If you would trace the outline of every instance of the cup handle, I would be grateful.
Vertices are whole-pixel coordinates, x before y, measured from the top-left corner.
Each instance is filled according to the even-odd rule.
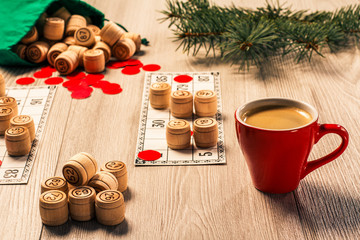
[[[334,133],[340,136],[342,140],[341,144],[334,151],[327,155],[316,160],[311,161],[307,163],[303,172],[301,179],[303,178],[311,172],[318,168],[335,159],[343,153],[347,146],[348,145],[349,137],[347,130],[343,127],[339,125],[335,124],[321,124],[319,127],[318,131],[316,134],[315,140],[315,144],[325,135],[330,133]]]

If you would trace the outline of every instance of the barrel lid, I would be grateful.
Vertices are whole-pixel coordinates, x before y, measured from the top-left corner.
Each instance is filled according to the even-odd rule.
[[[191,92],[184,90],[177,90],[171,93],[171,98],[173,102],[178,103],[186,103],[192,101],[193,97],[191,93]]]
[[[12,117],[10,120],[10,124],[13,126],[24,126],[29,128],[32,125],[34,125],[34,122],[32,117],[28,115],[19,115]]]
[[[12,108],[7,106],[3,106],[1,107],[0,105],[0,120],[7,120],[11,119],[14,114],[14,112]]]
[[[124,199],[123,195],[120,191],[116,190],[104,190],[97,194],[95,202],[98,207],[103,208],[115,208],[120,206],[124,204]]]
[[[150,90],[150,91],[154,93],[155,94],[165,94],[171,91],[171,87],[168,83],[162,82],[157,82],[152,84],[151,83]]]
[[[17,105],[16,99],[12,97],[0,97],[0,106],[12,106],[12,107],[16,105]]]
[[[83,166],[76,161],[71,159],[63,166],[62,172],[65,179],[71,184],[75,186],[78,186],[86,184],[88,180],[88,176],[86,171]]]
[[[94,202],[96,197],[96,193],[95,189],[89,186],[81,186],[74,188],[69,191],[69,202],[74,203],[81,204],[85,204]]]
[[[50,18],[46,18],[46,24],[55,25],[64,25],[65,23],[64,19],[57,17],[48,17]]]
[[[96,60],[100,58],[103,54],[103,50],[99,49],[89,49],[91,50],[86,50],[84,53],[84,58],[86,58],[88,60]]]
[[[62,177],[56,176],[45,179],[41,184],[41,187],[45,189],[67,189],[67,181]]]
[[[11,127],[6,130],[5,133],[5,139],[11,141],[17,141],[22,140],[26,138],[30,138],[29,132],[27,128],[22,126],[14,126],[16,127]]]
[[[181,119],[174,119],[169,121],[166,128],[169,133],[176,134],[182,134],[187,132],[190,131],[190,125],[188,121]]]
[[[203,103],[207,103],[212,102],[217,100],[217,97],[215,92],[211,90],[200,90],[195,93],[195,101],[201,102]]]
[[[113,160],[115,161],[110,161],[103,164],[101,166],[100,170],[103,171],[109,172],[115,176],[116,177],[120,177],[126,174],[127,174],[127,169],[125,163],[121,161]]]
[[[213,118],[207,117],[203,117],[205,118],[199,118],[194,121],[194,126],[193,124],[194,131],[203,132],[209,132],[218,129],[217,121]]]
[[[65,193],[61,191],[57,190],[50,190],[45,192],[40,195],[40,206],[45,208],[54,209],[59,208],[67,204],[67,197]]]

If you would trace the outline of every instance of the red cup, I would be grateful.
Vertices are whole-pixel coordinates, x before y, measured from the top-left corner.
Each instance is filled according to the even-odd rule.
[[[318,113],[315,108],[306,103],[294,100],[283,98],[266,98],[250,102],[238,108],[235,113],[236,131],[239,144],[243,153],[255,187],[261,191],[271,193],[285,193],[293,191],[298,187],[300,180],[314,170],[335,159],[343,153],[347,146],[349,135],[345,128],[336,124],[318,124]],[[312,116],[312,121],[305,125],[296,128],[276,130],[255,127],[245,123],[241,117],[246,112],[250,110],[275,105],[297,107],[306,111]],[[308,162],[307,159],[312,148],[322,137],[329,133],[334,133],[340,136],[342,140],[341,144],[331,153],[319,159]]]

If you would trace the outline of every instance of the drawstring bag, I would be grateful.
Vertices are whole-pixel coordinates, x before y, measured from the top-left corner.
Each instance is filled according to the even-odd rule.
[[[18,43],[36,23],[42,13],[46,12],[50,15],[61,7],[65,7],[71,14],[76,14],[90,17],[93,24],[101,28],[104,26],[104,14],[88,4],[79,0],[0,0],[0,66],[38,66],[38,65],[19,58],[15,53],[11,51],[11,47]]]

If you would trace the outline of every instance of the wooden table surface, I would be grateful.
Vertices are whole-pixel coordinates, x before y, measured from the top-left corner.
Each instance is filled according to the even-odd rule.
[[[221,89],[223,97],[223,109],[227,165],[203,166],[135,167],[134,160],[144,78],[144,71],[136,75],[123,75],[120,70],[106,70],[106,80],[121,84],[123,92],[117,95],[106,95],[96,89],[91,97],[85,100],[71,99],[69,92],[60,86],[56,94],[28,184],[24,185],[0,185],[0,239],[111,239],[115,238],[138,239],[355,239],[360,237],[360,174],[359,159],[360,133],[359,129],[360,109],[360,50],[355,47],[349,47],[336,54],[326,54],[326,58],[314,57],[311,63],[295,64],[292,59],[274,58],[260,69],[251,68],[249,72],[238,72],[236,67],[231,67],[218,59],[188,56],[180,51],[175,51],[177,44],[171,41],[173,36],[166,23],[160,24],[158,20],[162,15],[158,12],[165,9],[166,0],[134,0],[130,1],[88,0],[88,2],[103,12],[108,19],[121,23],[131,31],[138,32],[150,41],[150,46],[143,48],[143,54],[137,57],[144,63],[155,63],[161,65],[161,71],[219,71],[221,75]],[[264,97],[288,97],[308,102],[319,110],[321,123],[341,123],[350,133],[350,144],[341,157],[308,175],[294,192],[278,195],[264,194],[253,187],[249,173],[236,139],[233,114],[236,108],[248,101]],[[41,181],[46,177],[60,175],[63,164],[73,155],[81,151],[90,152],[101,163],[111,160],[121,160],[127,164],[129,176],[129,190],[125,192],[126,208],[126,220],[118,226],[108,227],[98,224],[95,220],[84,222],[71,221],[59,227],[47,227],[41,224],[38,205]],[[355,0],[287,0],[293,9],[332,10],[342,6],[359,3]],[[318,158],[328,153],[340,143],[339,137],[330,135],[323,138],[313,149],[309,159]],[[38,69],[0,68],[9,86],[16,86],[15,80],[20,76],[30,76]],[[239,0],[235,5],[254,8],[266,4],[261,0],[251,1]],[[218,5],[228,4],[232,1],[217,1]],[[33,85],[43,85],[41,80]]]

